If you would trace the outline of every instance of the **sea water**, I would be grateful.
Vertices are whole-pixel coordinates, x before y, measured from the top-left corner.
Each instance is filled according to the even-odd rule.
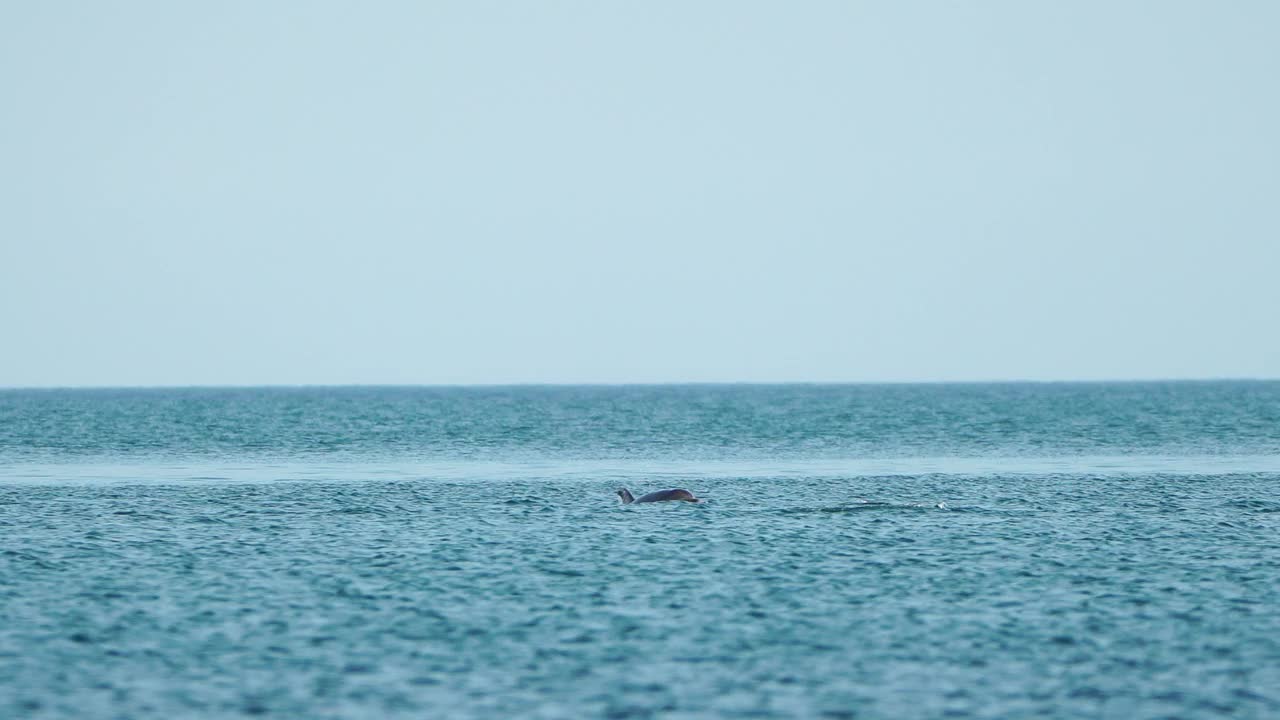
[[[0,391],[0,718],[281,718],[795,718],[1275,718],[1280,709],[1280,382],[1205,383],[427,388],[329,388]],[[637,493],[683,486],[707,502],[621,506],[613,492],[621,486]]]

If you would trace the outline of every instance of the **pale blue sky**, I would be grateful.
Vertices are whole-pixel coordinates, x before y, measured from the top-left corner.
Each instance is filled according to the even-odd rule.
[[[214,2],[5,2],[0,16],[0,386],[69,385],[1087,379],[1280,376],[1280,2],[885,2]]]

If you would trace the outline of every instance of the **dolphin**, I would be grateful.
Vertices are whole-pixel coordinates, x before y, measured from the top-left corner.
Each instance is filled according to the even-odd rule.
[[[658,502],[667,501],[684,501],[696,503],[703,502],[689,491],[684,489],[674,489],[651,492],[636,499],[629,490],[624,487],[616,491],[623,504]]]

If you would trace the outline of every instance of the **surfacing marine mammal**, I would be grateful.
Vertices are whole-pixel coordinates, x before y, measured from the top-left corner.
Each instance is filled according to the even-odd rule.
[[[636,499],[629,490],[624,487],[616,491],[623,504],[671,501],[682,501],[698,503],[703,502],[689,491],[682,489],[673,489],[651,492]]]

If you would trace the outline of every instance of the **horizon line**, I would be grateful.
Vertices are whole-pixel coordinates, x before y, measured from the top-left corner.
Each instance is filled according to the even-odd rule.
[[[556,388],[589,387],[609,388],[642,387],[751,386],[793,386],[974,385],[1124,384],[1158,384],[1236,382],[1280,382],[1280,377],[1189,377],[1183,378],[1031,379],[933,380],[764,380],[575,382],[383,383],[235,383],[122,385],[0,385],[0,391],[43,390],[165,390],[232,389],[402,388],[460,389],[509,388]]]

